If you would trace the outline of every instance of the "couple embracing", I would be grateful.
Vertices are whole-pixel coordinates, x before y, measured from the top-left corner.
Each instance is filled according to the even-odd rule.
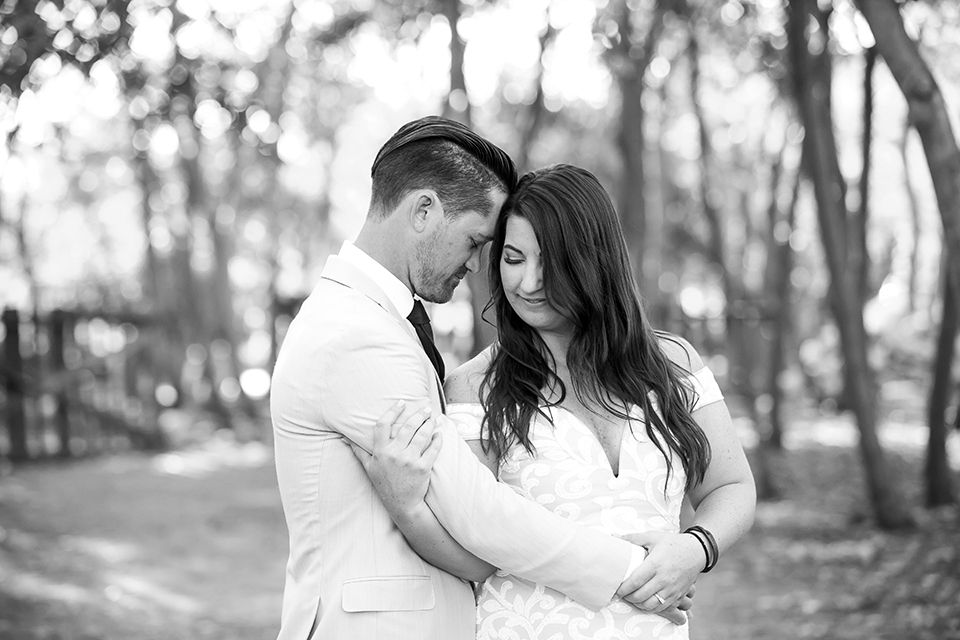
[[[681,338],[652,330],[642,308],[619,223],[609,197],[591,173],[569,165],[555,165],[518,177],[515,165],[502,150],[458,123],[430,116],[407,124],[384,144],[373,163],[371,208],[357,238],[328,260],[320,280],[289,328],[276,363],[271,398],[278,480],[290,538],[280,640],[686,638],[694,581],[745,533],[752,523],[755,501],[753,479],[718,386],[696,351]],[[446,303],[467,271],[479,271],[482,248],[490,243],[488,274],[498,341],[446,376],[422,302]],[[697,512],[692,526],[681,532],[680,511],[685,496]]]

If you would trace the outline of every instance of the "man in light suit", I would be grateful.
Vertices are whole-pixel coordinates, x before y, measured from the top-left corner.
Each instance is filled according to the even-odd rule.
[[[423,327],[418,330],[406,318],[423,307],[413,296],[437,303],[447,302],[466,271],[479,269],[481,247],[490,239],[500,208],[517,180],[516,166],[503,151],[457,123],[432,116],[405,125],[383,146],[373,164],[371,208],[358,238],[328,260],[319,282],[288,329],[277,360],[271,393],[277,471],[290,542],[279,640],[380,640],[397,639],[474,640],[474,596],[469,583],[422,560],[409,546],[384,509],[350,443],[370,451],[375,422],[399,399],[411,410],[430,406],[443,436],[425,502],[455,540],[474,555],[513,574],[550,585],[586,605],[599,608],[627,585],[644,552],[628,542],[567,522],[500,484],[477,460],[443,414],[442,363]]]

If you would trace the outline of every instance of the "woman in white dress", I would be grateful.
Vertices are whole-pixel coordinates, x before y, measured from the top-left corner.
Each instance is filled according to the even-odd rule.
[[[684,339],[652,331],[643,311],[620,226],[609,196],[591,173],[568,165],[555,165],[526,174],[506,203],[490,246],[490,307],[497,313],[498,342],[453,372],[446,381],[447,413],[478,456],[500,480],[546,508],[584,525],[624,537],[647,548],[642,584],[631,598],[638,606],[617,598],[601,610],[592,610],[547,587],[496,571],[478,586],[478,639],[551,640],[586,638],[688,638],[688,625],[676,625],[660,615],[684,597],[701,571],[708,570],[752,526],[756,488],[717,383],[696,352]],[[411,448],[397,456],[366,460],[368,472],[384,486],[417,486],[409,463],[428,451]],[[696,510],[694,526],[681,533],[680,512],[685,495]],[[404,508],[392,494],[382,496],[392,514]],[[425,535],[394,518],[409,539]],[[469,574],[476,577],[478,559],[472,559]],[[410,540],[416,549],[425,546],[424,540]]]

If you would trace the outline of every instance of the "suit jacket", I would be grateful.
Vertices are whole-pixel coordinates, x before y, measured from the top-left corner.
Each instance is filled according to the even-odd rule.
[[[331,256],[319,282],[291,324],[277,358],[271,394],[277,474],[290,540],[279,640],[394,639],[474,640],[475,604],[470,584],[425,562],[410,548],[382,505],[347,440],[370,450],[374,423],[399,399],[407,400],[408,412],[428,401],[444,432],[441,450],[433,470],[426,501],[448,532],[475,555],[509,572],[551,586],[594,609],[608,604],[625,574],[632,549],[629,543],[563,520],[501,484],[473,455],[450,421],[441,416],[442,387],[411,325],[400,315],[381,289],[349,262]]]

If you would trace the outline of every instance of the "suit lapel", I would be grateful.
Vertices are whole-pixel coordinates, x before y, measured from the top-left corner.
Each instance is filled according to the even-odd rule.
[[[419,342],[414,329],[399,312],[384,292],[368,277],[360,270],[350,263],[336,256],[331,256],[328,260],[320,277],[329,280],[355,290],[361,293],[372,300],[387,311],[405,330],[415,341]]]
[[[443,391],[443,386],[433,366],[426,355],[414,328],[400,313],[392,303],[384,291],[359,269],[347,261],[342,259],[338,256],[330,256],[321,275],[321,279],[325,279],[358,291],[386,310],[405,331],[415,344],[427,369],[431,370],[436,383],[442,409],[445,413],[445,397]]]

